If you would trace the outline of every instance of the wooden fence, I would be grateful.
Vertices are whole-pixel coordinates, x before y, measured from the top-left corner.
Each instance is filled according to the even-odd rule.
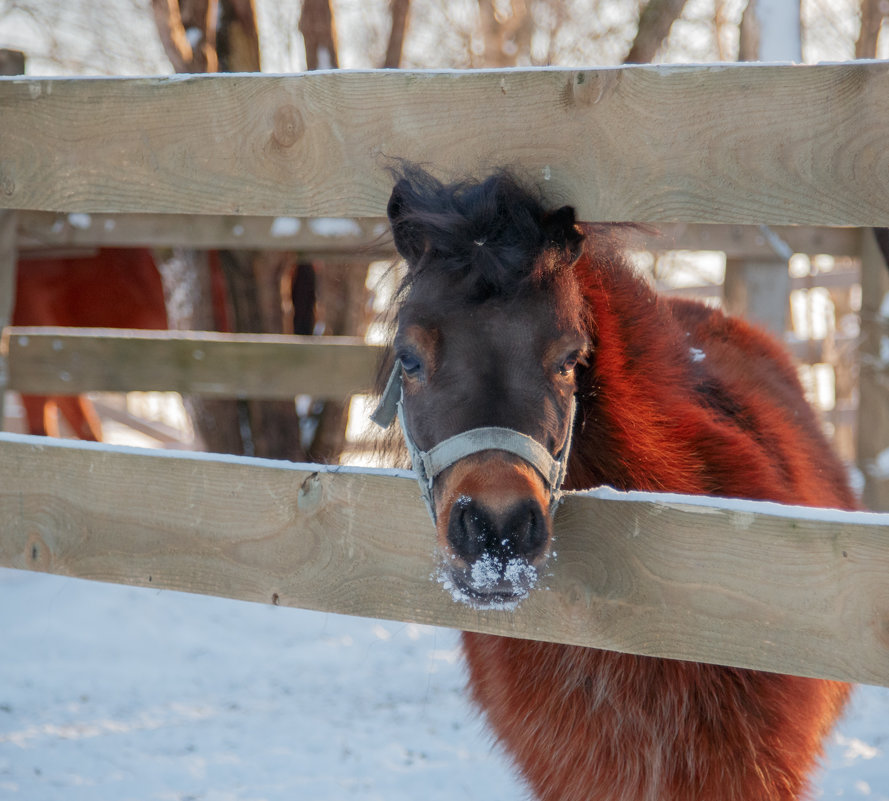
[[[392,181],[387,170],[395,156],[430,164],[445,177],[512,163],[542,185],[550,198],[575,205],[583,219],[687,224],[875,226],[889,221],[888,64],[869,62],[811,67],[732,66],[420,73],[326,73],[288,77],[208,76],[148,79],[0,80],[0,209],[0,252],[13,252],[14,211],[57,216],[78,232],[97,215],[223,215],[252,220],[266,217],[294,237],[317,217],[356,220],[355,238],[376,233]],[[4,435],[0,441],[0,564],[94,578],[409,620],[656,655],[889,684],[889,517],[679,498],[569,497],[558,517],[559,554],[546,584],[514,613],[480,612],[458,605],[434,582],[431,528],[412,481],[390,473],[136,452]],[[339,358],[353,378],[368,370],[367,345],[182,333],[161,336],[5,329],[0,350],[0,368],[31,371],[31,386],[48,386],[33,352],[46,353],[62,386],[140,389],[162,381],[172,388],[245,395],[271,385],[270,369],[292,376],[274,383],[274,398],[307,391],[308,381],[323,381],[315,366]],[[144,364],[126,375],[116,354],[137,352]],[[86,370],[90,350],[114,369]],[[352,392],[349,380],[335,388],[313,383],[312,392]],[[0,284],[0,326],[11,290]],[[58,354],[72,361],[60,379]],[[101,222],[109,233],[121,217]]]

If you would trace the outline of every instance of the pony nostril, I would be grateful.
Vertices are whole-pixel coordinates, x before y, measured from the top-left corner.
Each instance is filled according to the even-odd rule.
[[[503,529],[504,534],[510,538],[514,552],[530,560],[535,559],[543,550],[549,537],[545,517],[539,503],[530,499],[522,502],[512,509],[505,518]]]
[[[462,497],[457,500],[452,508],[448,525],[447,539],[449,544],[457,556],[469,562],[475,561],[486,549],[493,528],[490,518],[480,506],[469,498]]]
[[[462,497],[452,507],[448,525],[447,540],[455,555],[471,564],[485,554],[505,562],[517,556],[532,561],[541,554],[545,547],[548,537],[546,519],[538,501],[528,499],[519,503],[500,514],[495,514],[474,500]]]

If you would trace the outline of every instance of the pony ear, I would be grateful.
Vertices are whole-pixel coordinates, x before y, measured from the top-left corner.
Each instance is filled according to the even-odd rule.
[[[573,207],[567,205],[550,212],[545,213],[541,220],[541,226],[547,241],[561,250],[565,251],[568,256],[569,263],[573,264],[580,257],[583,247],[584,235],[576,224],[575,211]]]
[[[426,240],[425,236],[417,224],[406,219],[408,204],[407,199],[411,193],[411,184],[405,179],[401,179],[396,184],[391,194],[387,207],[387,214],[393,236],[395,246],[398,252],[411,266],[416,263],[426,250]]]

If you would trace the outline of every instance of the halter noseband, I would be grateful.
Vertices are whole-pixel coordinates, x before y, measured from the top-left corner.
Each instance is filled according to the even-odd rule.
[[[433,500],[433,483],[435,478],[447,468],[469,455],[487,450],[501,450],[517,456],[536,469],[550,488],[550,513],[554,513],[561,496],[561,486],[565,477],[574,424],[576,401],[572,395],[568,428],[557,459],[547,449],[531,437],[509,428],[493,427],[475,428],[452,436],[435,445],[427,451],[421,451],[410,434],[405,420],[401,363],[396,360],[379,404],[370,419],[383,429],[388,428],[397,415],[426,506],[434,522],[436,518]]]

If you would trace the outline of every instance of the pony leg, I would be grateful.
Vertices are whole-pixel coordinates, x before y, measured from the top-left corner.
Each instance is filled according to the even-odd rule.
[[[102,433],[101,422],[93,406],[87,398],[80,396],[61,396],[52,398],[59,412],[65,419],[77,437],[82,440],[91,441],[102,441]],[[59,437],[59,432],[55,431],[54,435]]]
[[[45,396],[23,394],[21,397],[21,402],[25,412],[27,431],[30,435],[47,436],[47,429],[45,416],[46,408],[49,399]]]

